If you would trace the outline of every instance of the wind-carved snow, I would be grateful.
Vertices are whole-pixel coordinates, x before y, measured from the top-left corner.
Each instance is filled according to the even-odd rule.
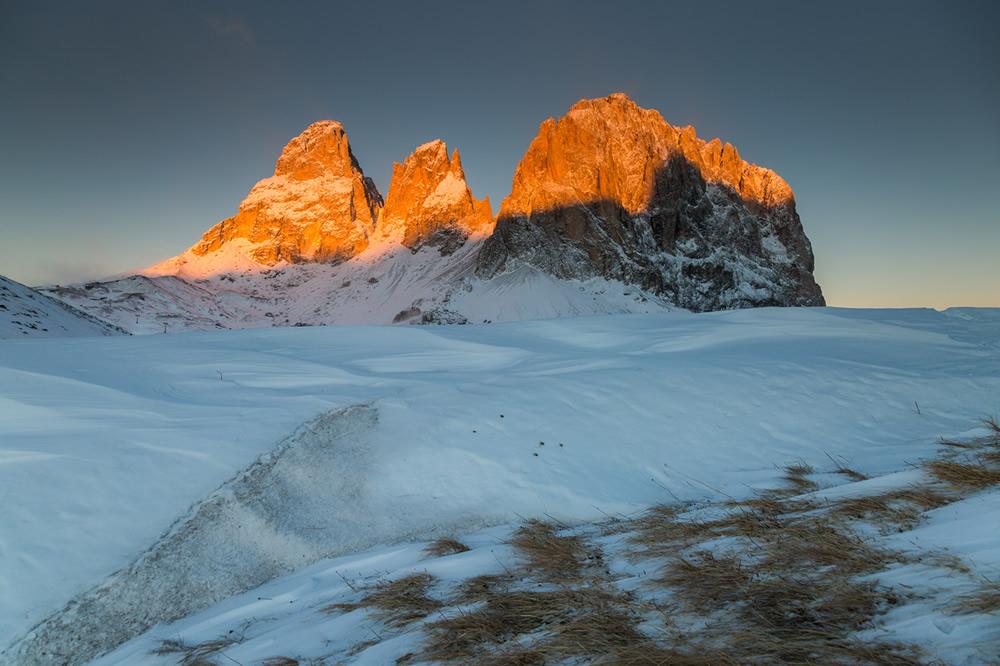
[[[325,557],[363,549],[374,544],[398,541],[412,535],[472,528],[483,523],[475,519],[440,521],[433,517],[402,523],[374,512],[367,481],[371,462],[369,435],[377,422],[377,409],[369,404],[330,411],[303,425],[295,433],[190,510],[153,547],[130,565],[41,623],[12,649],[14,663],[42,663],[65,658],[68,663],[83,663],[159,623],[183,617],[210,604],[246,591]]]
[[[785,308],[693,314],[684,312],[527,321],[489,326],[291,328],[89,339],[3,341],[0,345],[0,584],[0,660],[11,657],[10,642],[112,576],[152,557],[160,536],[180,533],[187,520],[243,485],[239,470],[273,469],[260,457],[305,422],[363,402],[379,413],[370,430],[357,418],[344,454],[359,483],[335,492],[327,485],[315,486],[319,494],[371,517],[364,530],[386,543],[402,538],[432,538],[441,525],[456,525],[454,535],[483,524],[548,515],[568,523],[638,510],[655,502],[701,500],[717,491],[741,499],[780,481],[782,464],[796,460],[824,469],[831,455],[844,456],[856,471],[873,476],[895,471],[934,452],[941,437],[961,437],[980,417],[996,413],[1000,378],[1000,317],[995,310],[891,311]],[[270,514],[236,503],[224,514],[267,526]],[[311,554],[316,534],[288,538],[292,554]],[[314,527],[291,516],[278,526]],[[252,558],[268,559],[270,536]],[[124,594],[116,576],[105,589]],[[182,595],[195,588],[181,585],[168,593]],[[511,291],[524,287],[509,273]],[[323,450],[339,458],[339,443]],[[327,476],[344,472],[332,462]],[[275,274],[266,283],[295,277]]]

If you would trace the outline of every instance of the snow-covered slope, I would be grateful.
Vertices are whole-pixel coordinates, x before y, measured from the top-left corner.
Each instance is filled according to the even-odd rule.
[[[933,453],[940,437],[960,437],[1000,405],[1000,315],[996,310],[922,311],[859,311],[828,309],[763,309],[700,314],[678,313],[571,318],[480,326],[287,328],[109,339],[11,340],[0,342],[0,528],[0,663],[29,663],[43,651],[73,655],[80,662],[158,621],[174,619],[325,557],[411,540],[468,532],[524,517],[549,515],[569,523],[638,510],[664,499],[690,502],[721,492],[738,499],[780,482],[781,465],[798,459],[822,470],[836,454],[865,475],[886,474]],[[397,568],[416,547],[371,551],[349,566]],[[244,601],[217,612],[245,613]],[[323,578],[334,564],[303,574]],[[13,653],[11,644],[36,627]]]
[[[444,256],[436,246],[425,245],[413,252],[393,236],[342,263],[275,264],[272,268],[240,261],[247,249],[244,241],[230,241],[227,252],[201,257],[186,254],[153,269],[100,282],[48,289],[46,293],[112,321],[136,334],[264,327],[343,324],[481,323],[595,314],[642,313],[671,310],[669,304],[643,290],[605,279],[561,280],[525,264],[486,281],[475,276],[474,269],[483,234],[474,235],[453,253]]]
[[[125,335],[125,331],[80,310],[0,275],[0,339],[32,337],[63,337]]]

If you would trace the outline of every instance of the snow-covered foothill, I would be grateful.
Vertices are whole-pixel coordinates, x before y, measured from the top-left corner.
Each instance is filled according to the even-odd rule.
[[[0,339],[50,337],[107,336],[127,334],[122,329],[74,307],[0,275]]]
[[[217,253],[201,256],[186,253],[156,268],[95,283],[49,288],[46,293],[114,322],[136,334],[286,326],[497,322],[584,315],[661,312],[674,310],[670,304],[640,288],[597,277],[586,280],[557,279],[530,265],[520,265],[487,281],[476,277],[473,270],[484,235],[473,235],[454,252],[444,257],[436,246],[426,245],[414,251],[402,245],[397,234],[367,248],[362,254],[340,263],[277,264],[272,267],[249,264],[242,254],[251,250],[244,240],[233,241]]]

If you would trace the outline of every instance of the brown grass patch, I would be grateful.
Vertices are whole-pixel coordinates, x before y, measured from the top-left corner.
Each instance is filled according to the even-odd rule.
[[[784,528],[788,524],[788,519],[783,517],[779,514],[764,512],[741,510],[726,517],[712,522],[711,527],[729,534],[743,536],[752,539],[762,539],[775,532]]]
[[[662,557],[672,555],[688,547],[706,534],[706,527],[704,523],[677,520],[677,509],[666,505],[658,505],[648,510],[641,516],[632,521],[632,531],[627,540],[631,543],[642,546],[644,550],[633,557]]]
[[[635,628],[640,618],[635,609],[639,607],[632,595],[623,595],[603,587],[599,579],[582,589],[554,589],[501,591],[486,597],[477,608],[460,611],[424,626],[428,637],[423,659],[472,663],[495,663],[484,658],[493,654],[502,664],[537,663],[529,660],[555,655],[585,656],[603,653],[646,639]],[[530,651],[518,645],[508,645],[519,637],[541,631],[542,635],[533,640]]]
[[[735,553],[731,552],[717,554],[710,551],[698,551],[686,557],[678,557],[667,565],[656,582],[672,587],[679,597],[694,607],[707,608],[714,608],[745,599],[748,586],[755,575],[748,564]]]
[[[967,462],[961,462],[954,460],[935,459],[924,462],[922,466],[930,473],[933,478],[954,488],[980,490],[1000,483],[1000,470],[991,467],[978,460]]]
[[[549,523],[533,519],[528,521],[515,532],[509,543],[527,560],[527,566],[551,579],[565,579],[579,576],[585,565],[599,557],[597,551],[587,546],[583,538],[576,535],[567,536],[558,534],[561,529]]]
[[[911,530],[920,520],[920,511],[909,503],[900,501],[893,501],[892,497],[888,495],[840,499],[830,509],[831,513],[838,516],[858,520],[865,520],[875,523],[885,530],[894,530],[900,532]]]
[[[807,566],[833,569],[842,574],[858,574],[871,572],[885,567],[888,563],[901,561],[901,555],[877,547],[853,532],[843,524],[823,516],[811,516],[798,521],[777,533],[773,534],[767,547],[767,555],[770,565],[792,571]]]
[[[361,608],[374,608],[376,617],[390,626],[399,628],[421,619],[442,606],[441,602],[428,597],[427,592],[435,579],[427,573],[418,573],[386,583],[379,584],[371,588],[367,588],[368,592],[360,602],[333,604],[324,608],[324,612],[348,612]]]
[[[423,552],[433,557],[441,557],[469,551],[470,548],[456,539],[446,537],[437,540],[424,548]]]
[[[941,507],[954,501],[954,498],[928,486],[910,486],[910,487],[898,490],[891,491],[879,496],[890,501],[895,501],[908,502],[918,507],[923,511],[927,511],[933,509]]]

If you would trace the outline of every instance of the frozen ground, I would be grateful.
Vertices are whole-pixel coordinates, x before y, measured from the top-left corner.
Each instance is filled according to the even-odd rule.
[[[128,663],[172,631],[200,640],[239,615],[273,613],[275,598],[292,608],[329,599],[344,584],[337,571],[372,576],[419,566],[419,541],[447,534],[472,534],[473,553],[460,566],[487,568],[510,521],[545,514],[569,523],[634,512],[659,501],[702,501],[720,492],[739,499],[780,483],[781,465],[798,459],[822,470],[835,454],[866,475],[892,474],[935,452],[939,438],[969,436],[981,416],[997,413],[1000,400],[1000,312],[993,310],[860,311],[831,309],[766,309],[700,314],[617,315],[475,326],[286,328],[119,338],[0,341],[0,594],[0,660],[18,663],[9,646],[33,630],[16,654],[39,655],[47,631],[102,618],[101,631],[82,637],[64,631],[56,648],[84,661],[158,621],[169,621],[256,587],[274,576],[296,572],[174,627],[157,629],[117,663]],[[1000,535],[975,532],[971,509],[927,540],[973,544],[981,554],[1000,550]],[[326,641],[363,642],[367,627],[338,624],[327,629],[298,620],[303,634],[281,634],[297,645]],[[290,643],[277,642],[253,652],[259,658],[279,653]],[[979,511],[996,517],[995,500],[982,499]],[[137,600],[149,616],[130,612]]]

